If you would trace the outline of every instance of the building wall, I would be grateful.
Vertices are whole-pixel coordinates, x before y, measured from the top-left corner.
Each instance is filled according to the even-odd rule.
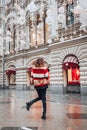
[[[75,39],[68,41],[63,42],[62,45],[58,43],[52,44],[46,46],[42,52],[42,50],[38,48],[30,55],[31,52],[26,53],[23,58],[23,55],[21,55],[15,58],[14,62],[12,62],[12,56],[9,56],[5,64],[5,66],[7,69],[9,65],[15,65],[16,69],[16,89],[27,89],[29,88],[29,84],[27,82],[27,69],[29,65],[29,63],[39,57],[41,57],[46,60],[49,65],[50,63],[50,85],[49,90],[55,91],[55,92],[59,93],[63,93],[64,91],[64,87],[67,87],[65,86],[64,85],[64,78],[62,66],[63,62],[63,60],[67,55],[71,54],[75,55],[78,59],[79,60],[80,72],[80,78],[81,90],[81,94],[87,94],[87,72],[86,74],[87,68],[87,37],[83,38],[82,37],[80,38],[75,40]],[[7,85],[7,80],[5,77],[5,82]]]
[[[81,93],[87,94],[87,72],[86,74],[87,68],[87,40],[86,42],[87,38],[86,39],[84,38],[79,38],[81,39],[74,41],[74,40],[69,41],[68,45],[66,41],[66,43],[61,43],[65,45],[63,47],[63,45],[60,47],[59,47],[56,45],[53,50],[53,46],[51,46],[52,49],[50,57],[51,57],[51,64],[52,62],[51,67],[51,84],[54,84],[52,85],[57,86],[56,88],[60,87],[61,86],[62,88],[62,89],[60,88],[61,92],[63,92],[64,82],[64,78],[62,66],[63,60],[65,57],[66,56],[70,54],[72,54],[76,56],[78,58],[80,67],[80,77],[81,89]]]
[[[8,69],[10,65],[14,65],[16,68],[16,84],[15,88],[18,89],[28,89],[29,87],[29,82],[27,82],[27,69],[31,61],[35,60],[36,58],[41,57],[45,59],[50,66],[50,85],[49,89],[56,92],[61,93],[63,93],[65,88],[64,81],[63,69],[62,68],[63,60],[67,55],[71,54],[75,55],[78,59],[79,60],[80,72],[81,94],[87,94],[87,87],[86,89],[87,83],[87,39],[87,28],[85,31],[85,35],[77,35],[77,37],[73,38],[73,34],[69,34],[69,39],[65,41],[64,39],[56,42],[53,40],[56,36],[57,39],[59,35],[58,28],[59,30],[58,19],[58,10],[57,5],[58,7],[56,0],[50,0],[52,1],[48,1],[48,6],[51,11],[50,17],[52,18],[50,22],[50,25],[48,25],[49,29],[49,36],[48,36],[51,41],[52,42],[46,43],[49,41],[46,41],[45,45],[39,46],[36,49],[35,47],[31,48],[30,44],[31,45],[29,37],[29,27],[28,23],[26,26],[25,24],[21,26],[18,25],[15,30],[16,31],[15,44],[15,52],[9,52],[9,54],[6,53],[9,51],[8,41],[6,44],[5,66],[5,70],[7,70]],[[86,13],[81,13],[80,16],[80,24],[83,25],[87,25],[86,15],[87,15]],[[64,34],[68,33],[64,29],[66,27],[66,22],[65,19],[62,23],[62,27],[63,27],[60,31],[61,37],[59,38],[62,38],[63,30],[64,30]],[[1,56],[0,65],[0,81],[2,85],[2,58]],[[81,6],[85,8],[86,8],[87,2],[86,0],[80,1],[82,0],[79,0]],[[13,87],[8,85],[7,76],[5,72],[4,73],[4,80],[5,84],[11,88],[11,87]],[[13,28],[14,30],[13,26],[9,25],[9,22],[7,25],[11,26],[11,32]],[[78,29],[77,32],[81,33],[80,30],[80,28],[76,28]],[[71,29],[69,32],[70,33],[74,31],[72,28]],[[63,12],[65,15],[66,17],[66,12]],[[65,11],[65,7],[63,4],[64,10]],[[11,41],[12,43],[12,47],[13,45],[13,41]],[[26,44],[23,44],[23,40],[24,42]],[[72,36],[70,39],[70,35]],[[22,42],[19,41],[22,40]],[[48,15],[49,17],[49,12]],[[25,32],[25,36],[24,34]]]

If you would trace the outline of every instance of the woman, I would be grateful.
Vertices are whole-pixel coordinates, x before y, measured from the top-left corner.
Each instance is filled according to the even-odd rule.
[[[36,61],[34,68],[33,66],[32,69],[31,73],[33,84],[34,82],[34,88],[36,89],[38,96],[38,97],[34,99],[29,102],[26,103],[26,109],[29,110],[30,106],[34,103],[40,100],[42,101],[43,109],[42,119],[44,119],[45,121],[46,117],[46,91],[48,87],[49,81],[49,74],[48,67],[46,67],[46,66],[43,59],[42,58],[38,58]]]

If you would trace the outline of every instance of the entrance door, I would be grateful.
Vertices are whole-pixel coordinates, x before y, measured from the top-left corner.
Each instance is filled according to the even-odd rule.
[[[73,93],[80,93],[80,71],[78,61],[76,57],[72,55],[73,56],[70,56],[66,57],[63,64],[64,78],[64,83],[66,86],[65,85],[66,89],[66,92]]]
[[[7,79],[7,84],[9,87],[10,88],[15,88],[16,82],[16,69],[14,65],[11,65],[11,67],[10,65],[6,71]]]
[[[8,75],[9,79],[9,85],[15,85],[16,84],[15,81],[16,81],[15,74],[11,73],[13,74]]]

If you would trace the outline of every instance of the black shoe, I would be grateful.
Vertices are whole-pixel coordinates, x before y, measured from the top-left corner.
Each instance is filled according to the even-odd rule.
[[[45,120],[46,120],[46,114],[43,114],[41,118]]]
[[[32,103],[26,103],[26,107],[27,111],[29,111],[31,104]]]

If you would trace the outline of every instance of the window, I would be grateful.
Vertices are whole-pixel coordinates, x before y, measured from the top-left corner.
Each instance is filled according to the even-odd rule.
[[[42,17],[39,13],[39,11],[37,14],[30,17],[29,18],[29,30],[30,34],[29,37],[31,45],[31,47],[38,46],[45,44],[46,44],[46,37],[47,39],[46,34],[48,28],[46,24],[46,20],[45,22],[46,18],[46,10],[44,10],[44,14]]]
[[[79,86],[80,82],[80,75],[79,62],[76,56],[75,56],[71,54],[72,55],[67,55],[64,60],[63,63],[63,68],[66,74],[65,78],[66,77],[67,84],[70,85],[70,84],[74,85],[78,84]]]
[[[74,6],[73,2],[68,2],[66,6],[66,25],[69,25],[74,24],[74,15],[71,10],[75,7]]]

